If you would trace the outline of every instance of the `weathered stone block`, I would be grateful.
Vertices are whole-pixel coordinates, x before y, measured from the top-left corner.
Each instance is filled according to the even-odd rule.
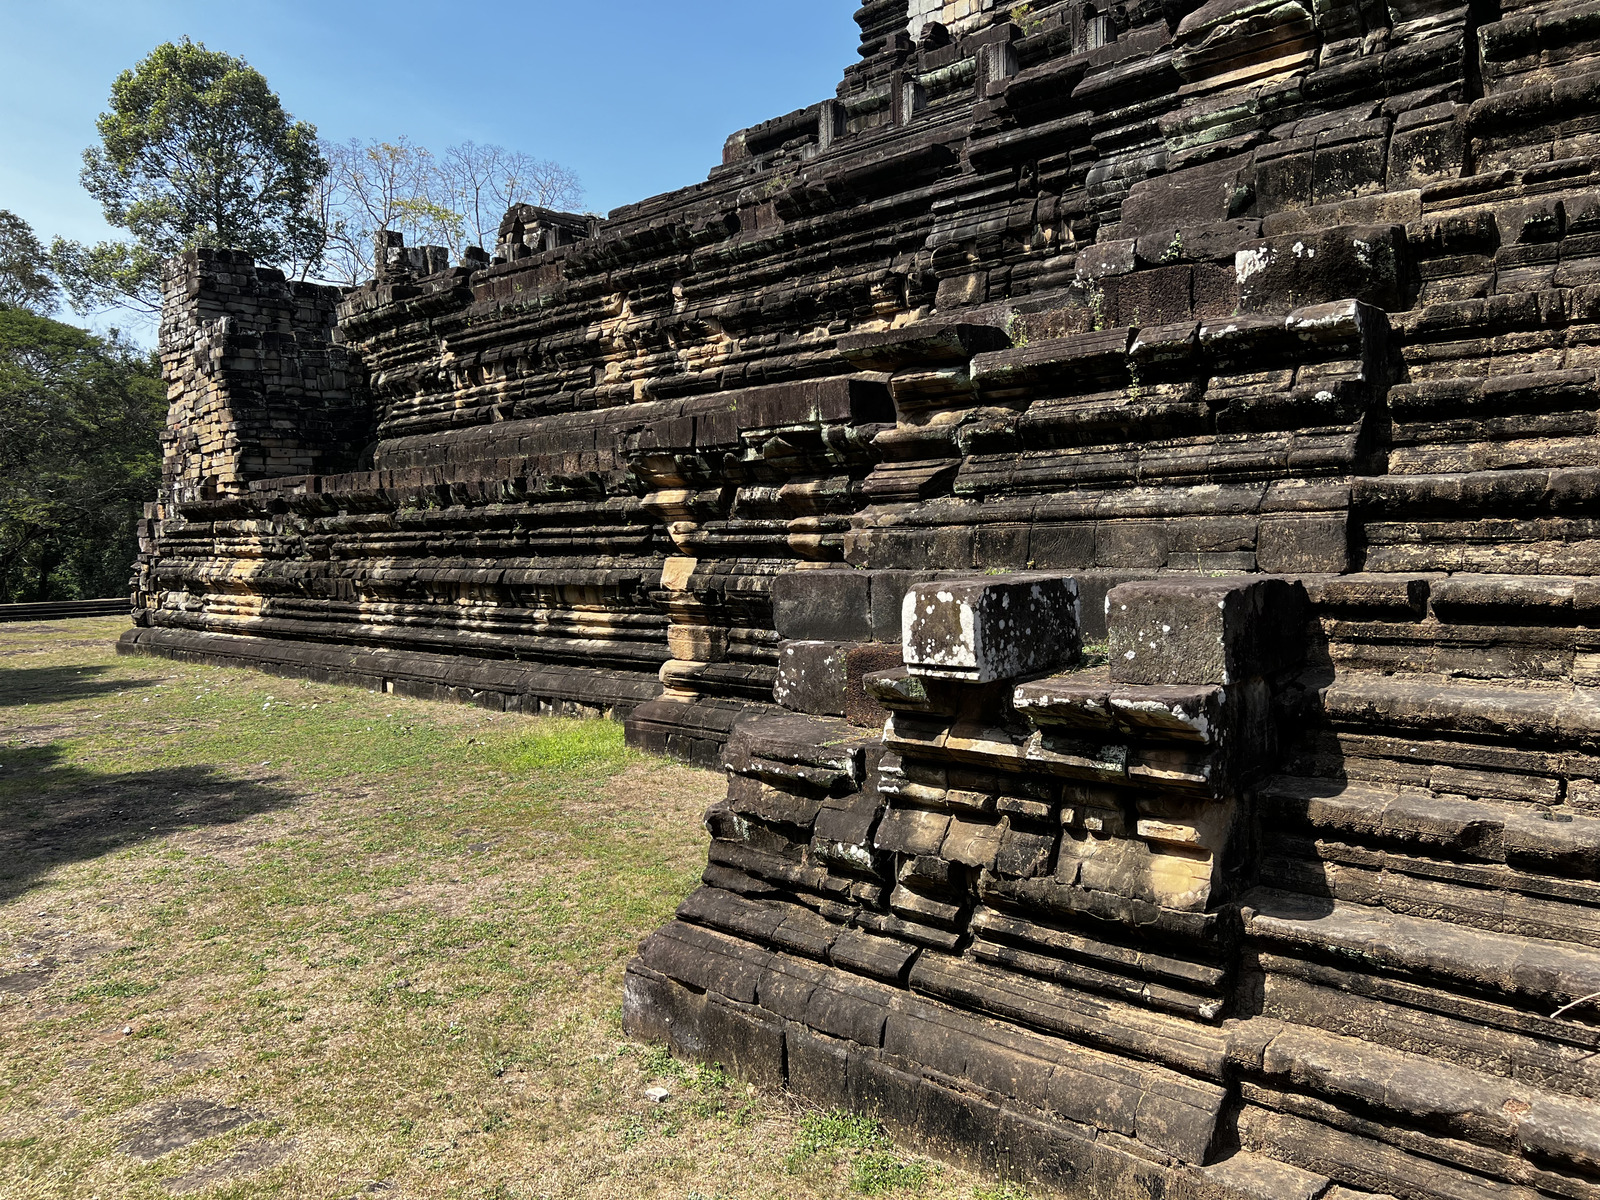
[[[1374,226],[1349,225],[1273,236],[1256,246],[1236,252],[1235,265],[1242,313],[1284,312],[1301,307],[1351,297],[1385,309],[1400,306],[1409,268],[1404,227],[1396,225]]]
[[[774,627],[780,636],[787,639],[839,642],[863,642],[873,640],[870,573],[853,570],[799,570],[781,573],[773,580],[771,593]]]
[[[839,354],[858,369],[866,371],[894,371],[909,365],[921,367],[930,364],[965,364],[976,354],[1000,349],[1011,344],[1004,329],[989,325],[928,321],[889,331],[848,335],[839,341]]]
[[[1342,513],[1296,514],[1264,518],[1259,526],[1256,550],[1257,562],[1263,571],[1286,574],[1307,573],[1342,573],[1348,570],[1351,562],[1349,517]]]
[[[1389,188],[1396,190],[1456,177],[1460,174],[1465,154],[1465,138],[1463,124],[1465,106],[1447,103],[1428,107],[1403,114],[1396,120],[1394,135],[1390,143],[1387,181]]]
[[[766,1087],[781,1087],[785,1081],[785,1041],[781,1022],[773,1019],[754,1006],[738,1006],[712,997],[702,1010],[702,1057],[723,1065],[737,1076]]]
[[[1077,585],[1074,580],[1048,576],[1026,576],[1009,580],[952,581],[919,585],[908,591],[902,608],[904,661],[911,674],[974,683],[986,683],[1044,673],[1071,664],[1080,652]]]
[[[837,642],[811,641],[787,641],[778,650],[778,672],[773,694],[777,703],[793,711],[824,716],[844,716],[846,700],[846,646]]]
[[[848,1043],[814,1032],[801,1024],[791,1023],[786,1030],[788,1085],[798,1095],[822,1108],[846,1108],[850,1100],[847,1076],[847,1064],[850,1052]]]
[[[881,727],[888,714],[868,688],[866,682],[866,676],[900,666],[903,662],[903,652],[899,643],[889,644],[874,643],[848,647],[845,651],[845,685],[844,714],[847,721],[854,726],[873,729]]]
[[[1301,585],[1274,579],[1242,580],[1166,580],[1120,585],[1107,595],[1109,650],[1112,680],[1122,684],[1235,684],[1293,666],[1304,658],[1307,643],[1305,594]]]

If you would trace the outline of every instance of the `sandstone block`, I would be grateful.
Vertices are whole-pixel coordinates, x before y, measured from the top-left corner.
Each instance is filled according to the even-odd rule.
[[[773,695],[776,702],[792,711],[824,716],[843,716],[845,711],[846,685],[846,647],[840,643],[820,641],[787,641],[780,646],[778,656],[778,674]]]
[[[1107,595],[1109,653],[1113,681],[1132,684],[1235,684],[1287,668],[1302,660],[1306,647],[1306,602],[1302,586],[1274,579],[1240,580],[1168,580],[1120,585]]]
[[[1075,662],[1081,649],[1077,586],[1074,580],[1047,576],[1026,576],[1014,579],[922,584],[908,590],[902,609],[904,662],[911,674],[982,684],[1046,673]]]
[[[1240,291],[1240,308],[1243,313],[1285,312],[1297,308],[1351,297],[1382,308],[1400,307],[1407,271],[1407,246],[1404,228],[1398,225],[1364,226],[1349,225],[1277,235],[1236,253],[1235,269]]]

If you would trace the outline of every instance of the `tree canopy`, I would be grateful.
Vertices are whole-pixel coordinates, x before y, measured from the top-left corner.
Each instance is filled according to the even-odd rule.
[[[158,311],[160,261],[201,244],[241,250],[268,264],[314,258],[322,238],[308,199],[328,169],[318,149],[316,127],[290,117],[262,74],[244,60],[186,39],[162,44],[113,83],[109,109],[97,119],[101,145],[85,150],[82,183],[101,204],[108,223],[129,230],[134,240],[89,246],[58,240],[52,248],[53,262],[74,305],[85,308],[123,302]]]
[[[144,502],[156,498],[160,477],[160,436],[167,410],[165,391],[152,356],[139,352],[115,333],[105,338],[15,307],[0,307],[0,602],[85,598],[124,594],[137,550],[135,523]]]
[[[48,257],[30,225],[20,217],[8,210],[0,209],[0,305],[24,309],[40,314],[53,311],[57,303],[58,289],[51,275]]]
[[[458,256],[469,246],[491,246],[502,215],[517,202],[560,208],[574,207],[583,195],[576,175],[564,166],[497,146],[463,142],[437,155],[403,137],[390,141],[318,142],[316,127],[289,115],[263,75],[244,60],[185,38],[159,46],[114,81],[108,110],[97,119],[100,144],[85,151],[81,182],[101,204],[107,222],[128,231],[132,238],[87,244],[56,238],[48,254],[49,269],[78,312],[121,307],[159,314],[162,262],[197,245],[235,249],[299,278],[322,278],[351,286],[373,276],[372,245],[377,233],[400,230],[415,244],[444,244]]]

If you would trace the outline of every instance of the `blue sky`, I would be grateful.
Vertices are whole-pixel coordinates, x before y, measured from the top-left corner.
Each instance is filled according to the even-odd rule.
[[[264,73],[290,112],[333,139],[408,137],[433,149],[464,140],[501,144],[565,164],[578,172],[586,188],[585,207],[600,212],[704,179],[729,133],[831,96],[858,43],[854,0],[612,0],[600,3],[387,0],[0,0],[0,204],[29,220],[44,241],[57,234],[88,241],[110,236],[96,205],[77,184],[81,151],[95,141],[94,125],[115,76],[161,42],[185,36],[245,58]]]

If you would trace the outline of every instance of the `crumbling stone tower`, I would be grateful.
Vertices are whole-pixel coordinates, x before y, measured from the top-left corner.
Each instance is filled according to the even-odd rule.
[[[824,1102],[867,1110],[930,1150],[1077,1194],[1354,1200],[1600,1200],[1600,707],[1595,690],[1600,302],[1600,9],[1591,4],[1215,0],[1207,4],[874,0],[858,11],[862,48],[833,99],[734,135],[706,183],[592,219],[519,207],[495,248],[454,268],[428,248],[385,247],[382,276],[340,302],[337,333],[371,388],[324,406],[371,420],[372,461],[345,461],[337,422],[296,424],[270,467],[241,452],[226,494],[184,489],[186,449],[149,538],[132,649],[232,661],[516,710],[612,713],[636,744],[726,768],[703,884],[630,965],[624,1016],[634,1032]],[[194,383],[176,374],[175,444],[209,449]],[[198,327],[197,293],[173,289],[168,328]],[[233,294],[218,286],[206,323],[229,317]]]
[[[258,267],[242,253],[202,249],[169,262],[163,283],[164,305],[159,347],[172,405],[164,445],[164,500],[174,505],[246,495],[252,481],[330,473],[349,468],[370,437],[370,418],[360,366],[352,362],[336,329],[335,309],[341,297],[338,288],[290,282],[279,271]]]

